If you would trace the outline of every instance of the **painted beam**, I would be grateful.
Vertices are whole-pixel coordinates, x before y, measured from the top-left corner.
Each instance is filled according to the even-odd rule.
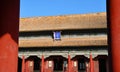
[[[71,58],[69,54],[68,57],[68,72],[71,72]]]
[[[44,55],[42,55],[42,59],[41,68],[40,67],[41,71],[42,72],[44,72]]]
[[[92,54],[90,54],[90,72],[94,72],[94,65],[93,61]]]
[[[26,57],[22,56],[22,72],[25,72],[25,58]]]

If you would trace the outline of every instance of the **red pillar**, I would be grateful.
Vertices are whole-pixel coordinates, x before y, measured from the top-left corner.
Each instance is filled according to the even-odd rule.
[[[41,68],[41,72],[44,72],[44,55],[42,55],[42,59]]]
[[[92,56],[92,54],[90,54],[90,72],[94,72],[94,66]]]
[[[68,57],[68,72],[71,72],[71,59],[69,54]]]
[[[18,56],[18,41],[19,25],[19,0],[0,0],[0,72],[17,72]]]
[[[23,55],[22,58],[22,72],[25,72],[25,59]]]
[[[120,0],[107,0],[109,1],[108,4],[108,14],[107,12],[108,16],[108,26],[110,31],[109,38],[109,42],[108,40],[109,44],[110,48],[109,47],[110,51],[109,49],[109,54],[111,58],[112,59],[108,59],[112,61],[112,64],[110,64],[110,67],[112,65],[111,69],[112,68],[113,71],[111,72],[120,72]]]

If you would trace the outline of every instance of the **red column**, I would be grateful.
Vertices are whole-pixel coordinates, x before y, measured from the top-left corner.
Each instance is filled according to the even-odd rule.
[[[90,72],[94,72],[94,66],[92,56],[92,54],[90,54]]]
[[[110,64],[110,67],[112,65],[111,69],[112,68],[113,71],[111,72],[120,72],[120,0],[107,0],[109,1],[108,4],[108,26],[110,30],[109,39],[108,43],[109,41],[109,46],[112,46],[108,49],[110,49],[109,52],[110,57],[111,55],[111,59],[108,59],[112,61],[112,64]]]
[[[44,55],[42,55],[42,59],[41,68],[41,72],[44,72]]]
[[[22,72],[25,72],[25,59],[23,55],[22,58]]]
[[[17,72],[18,56],[18,36],[19,30],[18,32],[19,28],[19,0],[0,0],[0,72]]]
[[[68,72],[71,72],[71,59],[69,54],[68,57]]]

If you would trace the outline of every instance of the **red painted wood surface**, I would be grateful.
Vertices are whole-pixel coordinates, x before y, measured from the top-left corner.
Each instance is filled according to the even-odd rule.
[[[53,60],[49,60],[49,59],[45,61],[45,67],[44,65],[45,69],[44,67],[44,72],[53,72],[54,67],[54,63]]]
[[[68,72],[71,72],[71,58],[69,54],[68,57]]]
[[[0,72],[17,72],[18,56],[18,41],[19,25],[19,2],[20,4],[19,0],[0,0]]]
[[[18,46],[15,41],[11,38],[10,34],[6,34],[0,38],[0,72],[10,72],[8,71],[13,72],[17,72],[17,63],[16,65],[18,58],[18,53],[17,55],[18,50]]]
[[[41,71],[42,72],[44,72],[44,55],[42,55],[42,59],[41,68],[40,67]]]
[[[87,72],[91,71],[89,70],[90,68],[90,66],[88,62],[86,62],[86,72]]]
[[[98,58],[97,60],[93,60],[94,68],[94,72],[99,72],[99,63]]]
[[[29,66],[28,68],[29,63],[26,59],[25,62],[25,72],[29,72]]]
[[[90,72],[94,72],[94,66],[92,56],[92,54],[90,54]]]
[[[22,56],[22,72],[25,72],[25,58],[26,57]]]
[[[113,67],[111,67],[113,71],[109,70],[112,72],[120,72],[120,0],[109,0],[108,7],[109,5],[108,10],[108,26],[110,29],[109,39],[108,43],[109,41],[109,46],[112,46],[108,49],[110,49],[109,52],[110,57],[111,55],[111,59],[108,59],[112,61],[112,64],[108,65]]]
[[[25,65],[25,72],[34,72],[34,60],[30,58],[28,58],[27,60],[26,58]]]
[[[74,72],[78,72],[78,61],[76,60],[71,60],[71,71]]]

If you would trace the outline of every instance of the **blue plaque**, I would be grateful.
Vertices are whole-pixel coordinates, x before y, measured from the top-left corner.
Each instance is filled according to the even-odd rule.
[[[54,40],[60,40],[61,38],[61,32],[60,31],[57,31],[53,32],[54,36],[53,34]]]

